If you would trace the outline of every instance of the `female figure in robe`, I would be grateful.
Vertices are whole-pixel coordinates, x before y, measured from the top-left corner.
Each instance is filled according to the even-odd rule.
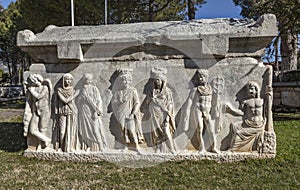
[[[106,145],[105,138],[103,132],[103,127],[102,122],[100,117],[102,113],[102,102],[100,93],[96,86],[92,85],[93,76],[90,74],[85,74],[83,78],[84,81],[84,85],[82,89],[78,98],[79,100],[80,109],[78,110],[79,122],[78,128],[79,130],[79,135],[81,143],[81,149],[88,151],[103,151]]]
[[[59,140],[60,148],[65,152],[70,152],[74,151],[78,149],[78,134],[77,123],[78,125],[77,118],[77,109],[74,101],[75,97],[79,94],[74,89],[72,85],[73,77],[70,73],[68,73],[63,75],[63,83],[62,87],[58,88],[58,93],[57,91],[58,99],[58,106],[56,112],[58,114],[59,134]]]
[[[152,142],[156,147],[156,151],[160,150],[162,152],[168,152],[175,153],[175,144],[172,136],[176,128],[175,124],[174,105],[172,94],[172,92],[166,85],[166,73],[167,73],[166,69],[158,68],[153,68],[151,78],[153,78],[154,82],[151,96],[147,97],[147,102],[149,105],[149,110],[151,118],[151,132]]]

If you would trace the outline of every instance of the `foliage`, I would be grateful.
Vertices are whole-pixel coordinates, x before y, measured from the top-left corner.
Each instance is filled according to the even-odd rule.
[[[126,168],[107,162],[88,163],[64,162],[54,162],[22,157],[24,146],[24,139],[22,136],[22,121],[21,117],[12,116],[10,121],[0,122],[0,154],[1,158],[0,169],[0,181],[2,189],[297,189],[300,185],[300,161],[299,157],[300,153],[300,114],[275,114],[275,129],[277,136],[277,155],[275,159],[247,160],[239,162],[222,164],[207,160],[199,161],[165,162],[153,167],[143,168]]]
[[[192,6],[190,11],[195,11],[206,1],[202,0],[182,0],[178,2],[170,0],[138,0],[134,1],[130,0],[110,0],[108,3],[108,23],[113,24],[129,23],[136,22],[155,21],[178,20],[183,20],[188,13],[186,7],[188,2]],[[59,26],[70,25],[71,20],[70,15],[70,0],[46,0],[42,1],[38,0],[19,0],[19,9],[25,23],[29,29],[35,32],[40,32],[47,26],[51,24]],[[82,0],[74,0],[75,14],[75,25],[95,25],[104,24],[104,1]]]
[[[122,1],[114,0],[109,1],[110,23],[130,23],[135,22],[158,21],[182,20],[186,18],[191,11],[195,15],[196,10],[203,4],[207,1],[203,0],[183,0],[179,1],[165,0],[140,0],[136,1],[126,0]],[[186,9],[188,2],[192,8]],[[188,17],[190,20],[195,18]]]
[[[300,0],[259,0],[261,1],[255,0],[233,0],[234,4],[242,7],[241,15],[245,17],[257,19],[260,15],[264,14],[269,13],[275,14],[278,20],[278,25],[280,33],[277,40],[275,40],[275,43],[279,42],[280,37],[281,41],[282,70],[293,70],[297,69],[298,39],[298,35],[300,32]]]
[[[26,69],[28,66],[28,58],[16,45],[16,36],[18,31],[24,29],[22,23],[20,20],[21,16],[19,11],[15,3],[11,3],[8,8],[3,10],[0,15],[0,61],[2,61],[4,65],[7,65],[9,73],[9,78],[11,83],[14,84],[18,82],[19,72],[19,68]]]
[[[35,33],[42,32],[45,27],[49,25],[63,26],[70,25],[71,21],[70,14],[70,0],[17,0],[15,3],[11,3],[7,9],[4,9],[0,4],[0,59],[4,64],[8,66],[10,82],[14,84],[18,82],[19,71],[20,67],[22,71],[27,70],[32,60],[16,46],[16,40],[17,32],[21,30],[28,29]],[[109,17],[109,24],[115,24],[150,21],[183,20],[188,14],[188,18],[193,19],[190,15],[195,15],[195,12],[206,0],[182,0],[178,1],[166,0],[138,0],[134,1],[130,0],[110,0],[108,5]],[[95,25],[104,24],[104,1],[84,0],[74,0],[75,14],[75,25]],[[188,2],[190,6],[188,10],[186,8]]]
[[[31,30],[35,33],[43,31],[46,26],[51,25],[62,26],[71,25],[70,6],[70,0],[42,0],[44,1],[36,0],[17,0],[18,8],[22,17],[22,19],[27,28]],[[104,7],[104,2],[100,1],[88,0],[75,0],[74,5],[75,25],[97,25],[104,22]]]

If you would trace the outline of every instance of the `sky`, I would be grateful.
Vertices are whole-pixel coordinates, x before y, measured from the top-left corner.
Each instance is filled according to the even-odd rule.
[[[234,6],[233,1],[231,0],[207,0],[207,3],[202,6],[197,12],[196,15],[196,19],[207,18],[241,18],[240,14],[241,8],[238,6]],[[0,0],[0,2],[4,7],[5,9],[12,1],[16,1],[14,0]]]

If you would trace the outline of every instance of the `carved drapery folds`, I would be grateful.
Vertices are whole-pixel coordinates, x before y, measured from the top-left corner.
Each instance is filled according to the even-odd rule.
[[[264,15],[259,23],[248,20],[233,21],[229,19],[221,19],[185,22],[138,23],[128,25],[72,27],[50,27],[40,34],[34,34],[27,30],[18,33],[18,44],[21,49],[29,53],[35,62],[24,76],[27,97],[24,118],[24,133],[27,137],[28,143],[27,153],[48,152],[56,154],[97,155],[103,160],[109,157],[131,154],[143,156],[137,158],[147,159],[145,155],[156,155],[155,159],[166,158],[162,155],[172,156],[180,159],[196,157],[198,159],[207,158],[233,160],[230,156],[253,157],[274,157],[276,152],[276,138],[273,127],[272,112],[272,68],[262,64],[260,58],[264,48],[277,33],[276,20],[273,15]]]
[[[185,132],[193,129],[198,143],[198,148],[191,150],[187,148],[182,150],[194,151],[198,149],[198,154],[205,154],[206,151],[219,154],[225,151],[238,152],[274,153],[276,144],[273,128],[267,125],[270,116],[267,103],[272,97],[268,83],[265,88],[265,100],[261,98],[261,87],[256,81],[250,81],[239,91],[244,95],[240,97],[238,110],[220,96],[226,87],[223,77],[217,76],[210,80],[209,71],[205,69],[197,69],[194,75],[194,82],[186,101],[182,122],[175,121],[176,114],[173,96],[174,92],[167,85],[167,68],[152,67],[148,83],[145,87],[148,91],[143,101],[148,109],[149,124],[146,130],[142,122],[144,115],[141,111],[140,94],[132,85],[133,79],[133,69],[123,69],[115,71],[118,75],[114,83],[115,87],[111,100],[112,113],[116,119],[119,127],[125,151],[129,145],[139,152],[142,148],[148,151],[150,146],[154,153],[174,153],[178,152],[176,145],[174,133],[178,128]],[[24,135],[30,134],[29,143],[32,137],[38,139],[34,149],[39,150],[43,149],[67,152],[89,151],[94,152],[101,152],[112,148],[106,140],[105,127],[101,118],[105,107],[102,101],[100,91],[94,84],[93,74],[85,74],[76,85],[77,89],[73,87],[74,76],[68,72],[62,76],[61,83],[57,82],[58,89],[52,94],[52,82],[38,74],[30,74],[25,83],[27,100],[24,118]],[[216,137],[225,128],[230,131],[231,138],[227,149],[222,148],[222,141]],[[52,117],[53,128],[57,131],[50,136],[45,133]],[[234,121],[227,119],[227,115],[233,115]],[[148,132],[149,137],[146,143],[144,135]],[[54,113],[50,114],[51,106],[54,107]],[[50,104],[50,100],[52,96],[56,97]],[[56,138],[57,142],[51,144]],[[265,73],[270,73],[268,68]]]

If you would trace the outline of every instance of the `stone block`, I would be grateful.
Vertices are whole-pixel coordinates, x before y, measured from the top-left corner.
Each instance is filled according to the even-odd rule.
[[[282,96],[281,100],[283,105],[294,107],[300,107],[300,94],[299,96],[300,92],[298,91],[282,91],[281,94],[281,98]]]
[[[274,157],[276,152],[276,141],[272,120],[272,68],[263,65],[259,58],[263,49],[277,33],[275,15],[264,15],[258,21],[227,19],[210,19],[204,20],[163,22],[100,26],[61,27],[49,26],[41,33],[35,35],[27,31],[21,31],[18,35],[18,46],[33,57],[35,62],[24,76],[27,100],[24,117],[24,131],[28,141],[28,148],[23,155],[55,160],[94,161],[104,160],[116,162],[129,161],[143,161],[158,163],[168,160],[177,160],[190,159],[194,160],[211,159],[225,162],[242,160],[248,158],[261,158]]]

